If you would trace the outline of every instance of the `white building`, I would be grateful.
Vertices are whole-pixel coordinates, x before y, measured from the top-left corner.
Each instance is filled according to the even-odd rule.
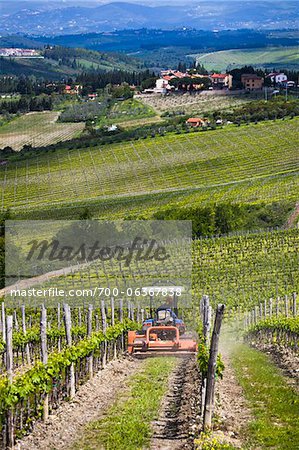
[[[154,91],[155,93],[166,94],[167,90],[169,90],[171,89],[171,85],[170,87],[168,80],[163,79],[165,78],[161,78],[157,80],[156,81],[156,86],[154,89]]]
[[[270,73],[268,76],[271,80],[272,83],[280,84],[282,83],[286,83],[288,80],[287,75],[286,75],[283,73]]]

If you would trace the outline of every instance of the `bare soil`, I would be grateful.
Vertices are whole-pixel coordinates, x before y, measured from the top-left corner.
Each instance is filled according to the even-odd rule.
[[[119,391],[125,388],[126,380],[132,375],[140,370],[142,366],[142,361],[130,358],[123,358],[123,359],[112,361],[90,381],[80,387],[74,399],[69,402],[64,402],[49,416],[49,420],[45,423],[41,422],[37,422],[32,433],[24,438],[15,445],[14,449],[23,450],[59,450],[71,448],[78,435],[83,432],[85,425],[89,422],[98,419],[100,415],[105,413],[112,404]]]
[[[180,359],[168,382],[169,388],[167,393],[163,399],[158,420],[153,423],[153,435],[150,446],[151,450],[174,450],[193,449],[194,436],[198,433],[200,416],[199,414],[200,408],[200,378],[196,362],[195,356],[186,355]]]
[[[215,416],[214,435],[220,438],[220,440],[228,443],[237,448],[243,448],[243,440],[244,430],[250,420],[252,420],[252,415],[245,398],[243,391],[236,378],[231,362],[229,350],[221,348],[222,359],[225,365],[225,368],[222,380],[217,381],[216,386]]]

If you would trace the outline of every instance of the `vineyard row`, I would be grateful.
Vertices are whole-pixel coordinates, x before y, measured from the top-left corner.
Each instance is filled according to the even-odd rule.
[[[15,325],[14,315],[7,315],[2,323],[2,327],[5,332],[5,343],[3,351],[6,369],[6,373],[0,378],[0,423],[2,431],[0,437],[0,447],[4,448],[12,446],[17,438],[31,430],[34,423],[39,417],[47,420],[50,411],[56,408],[63,399],[73,398],[78,387],[83,382],[93,377],[94,373],[106,366],[107,362],[126,350],[126,331],[137,326],[131,319],[134,314],[133,308],[129,307],[124,318],[125,311],[121,304],[116,317],[113,301],[110,310],[110,316],[108,320],[104,303],[101,309],[101,329],[94,329],[93,310],[91,305],[85,313],[86,326],[81,326],[79,333],[74,330],[72,319],[74,313],[66,303],[63,307],[63,323],[49,333],[49,320],[53,311],[48,314],[46,308],[42,307],[39,314],[40,320],[39,338],[28,330],[30,339],[26,339],[27,331],[23,329],[23,338],[17,343],[13,329]],[[18,366],[20,355],[24,365]],[[39,358],[33,359],[33,355],[39,353]],[[59,309],[57,312],[59,321]]]

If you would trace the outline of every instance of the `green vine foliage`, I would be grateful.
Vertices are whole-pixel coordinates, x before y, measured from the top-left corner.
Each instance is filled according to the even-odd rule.
[[[290,318],[283,316],[275,317],[264,319],[254,326],[250,328],[249,332],[268,331],[274,332],[278,331],[282,331],[297,334],[299,337],[299,317],[290,317]]]
[[[89,337],[80,341],[76,344],[64,349],[60,352],[54,352],[49,355],[48,363],[45,365],[40,362],[36,363],[33,367],[23,374],[15,377],[14,381],[10,384],[8,378],[5,376],[0,379],[0,416],[8,409],[14,407],[20,402],[26,400],[31,394],[48,393],[52,390],[54,380],[60,377],[64,370],[77,361],[89,355],[100,347],[101,343],[105,342],[113,341],[129,329],[136,329],[138,325],[131,321],[127,320],[123,323],[120,323],[108,328],[105,334],[101,331],[94,333]]]
[[[197,362],[202,378],[206,378],[208,371],[209,353],[209,349],[204,340],[202,320],[197,324],[198,343]],[[223,378],[223,373],[225,368],[224,361],[223,363],[220,353],[217,357],[216,372],[216,377]]]
[[[206,344],[203,343],[199,343],[198,346],[197,360],[199,368],[203,378],[207,377],[208,370],[209,354],[209,350]],[[217,357],[216,372],[216,377],[223,378],[223,374],[225,367],[225,366],[220,354],[219,353]]]
[[[26,334],[22,331],[13,331],[13,349],[23,348],[27,344],[38,344],[40,341],[40,329],[37,325],[27,330]],[[58,328],[57,326],[53,326],[47,330],[47,335],[48,339],[53,339],[64,338],[66,334],[64,328]],[[85,326],[73,326],[72,329],[72,334],[73,338],[82,339],[86,336],[87,332]],[[0,343],[0,352],[5,351],[6,346],[4,341],[1,338]]]

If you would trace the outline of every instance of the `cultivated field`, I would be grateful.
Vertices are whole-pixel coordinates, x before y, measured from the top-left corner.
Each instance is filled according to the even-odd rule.
[[[229,91],[217,91],[217,93],[210,91],[204,91],[197,94],[190,95],[189,93],[181,94],[173,94],[168,96],[156,95],[142,95],[141,97],[142,101],[157,111],[161,113],[168,111],[175,112],[179,110],[185,112],[185,114],[201,114],[212,111],[217,110],[231,109],[253,100],[254,99],[259,99],[264,94],[258,93],[247,95],[237,93],[233,93]]]
[[[25,145],[31,144],[33,147],[44,146],[62,141],[68,140],[79,135],[82,131],[84,127],[84,123],[71,123],[65,124],[56,122],[59,116],[59,112],[53,111],[47,111],[43,112],[34,112],[23,115],[0,127],[0,149],[9,146],[18,151]]]
[[[128,99],[120,102],[116,102],[110,110],[108,114],[108,120],[114,120],[118,122],[138,119],[147,118],[155,116],[155,112],[148,106],[136,99]]]
[[[158,138],[92,148],[77,149],[40,153],[35,157],[8,163],[1,167],[0,178],[2,185],[2,208],[25,209],[50,209],[59,204],[71,207],[92,202],[110,202],[121,201],[125,210],[128,202],[140,198],[143,211],[147,206],[150,211],[160,202],[160,195],[166,195],[165,204],[172,196],[177,197],[184,203],[220,201],[238,201],[258,203],[266,200],[296,200],[298,196],[298,184],[296,180],[296,172],[298,168],[298,119],[268,122],[238,127],[231,125],[222,130],[179,135],[173,134]]]
[[[298,291],[299,287],[299,278],[296,268],[299,262],[298,230],[291,230],[287,231],[265,232],[240,236],[223,237],[212,239],[195,240],[193,250],[193,279],[194,289],[198,296],[208,294],[216,307],[218,303],[223,301],[229,306],[244,308],[259,304],[260,299],[267,299]]]
[[[203,64],[207,70],[222,71],[230,70],[237,67],[241,67],[247,65],[251,65],[255,67],[282,69],[298,70],[299,64],[298,47],[271,47],[269,48],[235,49],[231,50],[225,50],[216,52],[193,55],[198,63]]]
[[[202,430],[203,419],[200,406],[200,376],[206,378],[204,340],[200,337],[197,358],[191,354],[183,359],[149,358],[146,362],[133,358],[124,358],[127,330],[140,326],[142,299],[138,296],[124,299],[108,297],[98,306],[96,301],[69,308],[66,296],[62,307],[60,298],[50,300],[56,304],[51,308],[16,307],[9,318],[16,325],[7,332],[11,337],[7,344],[0,340],[2,352],[11,356],[0,361],[1,382],[0,386],[1,424],[7,424],[11,432],[8,436],[11,443],[21,439],[20,448],[31,449],[33,441],[40,449],[47,443],[60,449],[75,448],[79,450],[92,442],[95,449],[98,442],[112,442],[117,450],[139,448],[140,442],[148,446],[151,438],[155,445],[149,448],[156,449],[160,434],[156,431],[157,417],[162,417],[163,446],[168,439],[177,443],[193,442],[195,434],[191,434],[191,427],[195,422],[198,430]],[[199,326],[201,321],[199,302],[202,294],[209,294],[213,307],[220,302],[226,303],[228,311],[221,335],[221,361],[225,361],[225,368],[216,379],[216,391],[220,400],[215,404],[218,430],[212,442],[224,442],[245,444],[221,448],[246,448],[246,442],[251,441],[250,448],[256,448],[262,442],[264,448],[275,448],[274,443],[284,442],[277,449],[292,448],[294,442],[298,443],[297,422],[298,396],[294,388],[296,377],[279,372],[267,356],[239,342],[236,332],[232,333],[233,327],[242,327],[242,312],[261,303],[269,306],[261,311],[268,319],[249,329],[251,342],[259,330],[264,330],[265,336],[258,332],[259,342],[280,339],[279,349],[298,341],[298,318],[273,317],[270,321],[269,298],[283,298],[279,305],[285,305],[285,294],[291,305],[291,294],[298,289],[298,229],[220,238],[195,240],[193,244],[193,287],[194,301],[192,307],[179,310],[191,330],[191,324]],[[156,263],[145,259],[136,264],[134,258],[131,264],[96,261],[83,269],[77,266],[71,274],[44,283],[43,288],[55,285],[59,289],[88,289],[105,284],[110,273],[109,286],[130,286],[136,274],[152,273]],[[7,382],[12,370],[6,361],[13,361],[14,383]],[[179,422],[181,427],[183,419],[184,434],[179,427],[172,426],[170,435],[167,431],[170,425]],[[1,432],[0,442],[4,449],[7,442],[6,434]],[[291,357],[295,373],[298,357],[294,351]],[[8,421],[10,410],[14,419],[13,428]],[[13,310],[2,308],[2,318]],[[253,426],[258,422],[268,424],[262,428]],[[58,406],[59,424],[50,419],[57,416]],[[269,420],[275,408],[275,423]],[[201,443],[210,437],[200,434]],[[180,257],[177,261],[177,270],[182,268]],[[170,268],[165,263],[163,267],[165,275]],[[144,416],[144,407],[151,411]],[[30,421],[34,421],[34,426],[26,426]],[[46,424],[42,424],[41,411]],[[55,414],[47,420],[49,412]],[[120,360],[111,362],[114,356]],[[66,320],[60,320],[63,313]],[[27,300],[22,295],[21,302]]]

